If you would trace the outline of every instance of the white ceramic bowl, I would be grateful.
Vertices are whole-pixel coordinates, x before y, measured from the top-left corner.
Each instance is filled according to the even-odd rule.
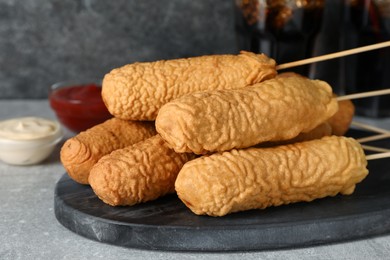
[[[41,162],[50,156],[56,146],[61,140],[63,137],[63,133],[59,123],[58,122],[41,118],[26,117],[22,118],[18,118],[0,121],[0,160],[6,163],[16,165],[29,165]],[[12,129],[13,133],[10,133],[10,129],[3,130],[1,127],[10,123],[15,124],[15,122],[21,122],[24,120],[42,120],[43,123],[48,123],[50,127],[48,127],[49,131],[46,133],[41,133],[38,135],[33,131],[29,134],[29,127],[25,127],[24,129],[14,129],[14,127],[8,127]]]

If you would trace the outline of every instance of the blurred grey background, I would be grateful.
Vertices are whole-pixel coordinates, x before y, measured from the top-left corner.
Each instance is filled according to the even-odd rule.
[[[100,79],[113,68],[137,61],[148,61],[201,55],[238,52],[234,31],[234,1],[228,0],[117,0],[113,1],[103,0],[0,0],[0,99],[46,98],[50,84],[63,80],[93,78]]]

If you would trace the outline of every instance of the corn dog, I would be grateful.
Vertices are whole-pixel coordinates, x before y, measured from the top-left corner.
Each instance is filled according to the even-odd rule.
[[[324,122],[315,128],[310,131],[305,133],[301,133],[297,136],[291,139],[282,141],[270,142],[262,143],[254,147],[270,147],[280,145],[290,144],[298,142],[308,141],[318,139],[320,139],[325,136],[329,136],[332,135],[332,129],[331,125],[327,122]]]
[[[102,97],[110,113],[116,117],[128,120],[155,120],[159,108],[164,104],[176,98],[186,94],[206,90],[240,88],[272,78],[276,75],[275,61],[262,54],[256,54],[242,51],[239,55],[214,55],[162,61],[138,63],[130,64],[113,70],[104,77],[102,87]]]
[[[328,119],[328,123],[329,123],[332,129],[332,134],[340,136],[344,135],[348,130],[353,119],[354,114],[355,112],[355,108],[353,102],[350,100],[341,100],[343,101],[338,101],[339,108],[337,112],[330,118]],[[298,76],[305,77],[301,75],[293,72],[285,72],[277,75],[276,78],[282,78]],[[336,95],[333,96],[337,97]]]
[[[246,88],[231,90],[221,90],[189,94],[165,104],[160,110],[156,119],[156,130],[176,152],[193,152],[197,154],[219,151],[224,151],[236,148],[246,148],[263,142],[287,140],[296,137],[298,134],[308,132],[329,118],[337,111],[338,107],[336,99],[332,97],[332,89],[327,83],[317,80],[312,80],[301,77],[288,77],[283,79],[277,78],[268,80]]]
[[[149,122],[135,122],[112,118],[81,133],[67,140],[62,147],[60,153],[60,159],[69,176],[78,183],[84,184],[88,184],[88,179],[89,173],[93,165],[103,156],[117,149],[125,147],[150,137],[156,134],[154,124]]]
[[[345,134],[348,130],[353,119],[354,113],[355,113],[355,109],[354,105],[351,100],[343,100],[338,102],[339,106],[339,110],[332,117],[328,119],[328,123],[330,124],[332,129],[332,133],[335,135],[341,136]]]
[[[369,172],[366,168],[367,162],[363,151],[359,143],[351,138],[333,136],[320,139],[271,148],[251,148],[220,153],[201,157],[185,164],[178,176],[175,185],[178,196],[195,214],[215,216],[222,216],[230,213],[252,209],[263,209],[267,207],[303,201],[307,202],[328,196],[334,196],[340,193],[345,195],[352,194],[355,188],[355,184],[361,182]]]
[[[93,166],[89,176],[89,182],[95,193],[103,202],[113,206],[130,206],[139,203],[156,199],[159,197],[175,191],[174,184],[178,173],[184,163],[195,157],[193,154],[179,154],[170,149],[159,135],[155,136],[133,145],[125,148],[116,150],[110,154],[103,157]]]

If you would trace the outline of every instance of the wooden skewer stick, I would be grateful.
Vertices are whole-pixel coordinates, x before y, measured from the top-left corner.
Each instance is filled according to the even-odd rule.
[[[390,149],[383,148],[379,147],[364,145],[361,145],[364,150],[376,152],[390,152]]]
[[[343,51],[333,53],[319,56],[311,58],[301,60],[287,63],[276,66],[276,70],[280,70],[284,69],[303,65],[327,60],[341,57],[359,53],[373,50],[388,47],[390,47],[390,41],[386,41],[386,42],[379,43],[361,47],[351,49]]]
[[[383,152],[385,153],[381,153],[369,155],[366,156],[366,160],[372,160],[385,158],[389,158],[390,156],[390,152]]]
[[[388,138],[390,137],[390,132],[388,133],[384,133],[380,134],[367,137],[360,138],[356,139],[359,143],[363,143],[373,141],[375,141]]]
[[[365,92],[340,96],[336,98],[338,101],[347,100],[357,99],[370,97],[384,95],[390,94],[390,88],[386,89],[371,91]]]
[[[390,131],[377,127],[362,123],[354,121],[352,121],[351,124],[353,126],[355,126],[362,129],[371,131],[376,133],[385,134],[390,134]]]
[[[377,140],[390,137],[390,131],[377,127],[366,124],[354,121],[350,124],[356,126],[363,129],[379,133],[381,134],[373,136],[357,139],[356,140],[360,143],[362,143],[370,141]],[[383,148],[366,145],[361,145],[364,150],[377,152],[388,153],[390,154],[390,149]],[[380,136],[382,138],[377,138]]]

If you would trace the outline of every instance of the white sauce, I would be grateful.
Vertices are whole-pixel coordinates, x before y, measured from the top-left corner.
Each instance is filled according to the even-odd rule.
[[[63,134],[59,122],[36,117],[23,117],[21,118],[17,118],[1,121],[0,122],[0,160],[10,164],[19,165],[29,165],[39,163],[48,157],[52,152],[58,142],[62,140]]]
[[[15,140],[30,140],[42,138],[54,135],[59,132],[59,126],[56,122],[49,120],[41,118],[35,117],[24,117],[22,118],[18,118],[2,121],[0,123],[0,138]]]

